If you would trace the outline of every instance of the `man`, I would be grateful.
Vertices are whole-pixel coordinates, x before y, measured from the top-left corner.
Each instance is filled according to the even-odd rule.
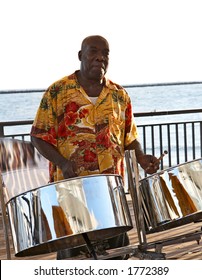
[[[147,173],[151,174],[157,171],[159,164],[158,159],[153,156],[144,154],[137,138],[138,134],[133,118],[131,101],[126,91],[120,86],[105,78],[108,66],[109,56],[109,45],[106,39],[97,35],[85,38],[82,43],[81,49],[78,54],[80,62],[80,69],[71,75],[65,77],[54,83],[48,88],[43,97],[31,130],[31,136],[32,142],[42,155],[50,161],[50,180],[51,182],[74,177],[95,174],[118,174],[124,177],[124,151],[128,149],[135,150],[138,162]],[[119,244],[127,244],[125,235]]]

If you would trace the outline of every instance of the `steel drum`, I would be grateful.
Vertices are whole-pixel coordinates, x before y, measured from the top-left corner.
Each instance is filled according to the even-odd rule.
[[[189,223],[199,221],[202,217],[202,159],[197,159],[165,170],[152,175],[140,180],[140,188],[145,226],[147,233],[151,233],[169,229]]]
[[[125,232],[132,228],[132,223],[123,187],[122,177],[116,175],[94,175],[70,179],[49,184],[20,194],[12,198],[7,202],[7,206],[11,227],[14,245],[15,253],[18,257],[35,255],[57,251],[62,249],[80,246],[85,244],[83,233],[87,234],[88,238],[92,243],[112,237]]]

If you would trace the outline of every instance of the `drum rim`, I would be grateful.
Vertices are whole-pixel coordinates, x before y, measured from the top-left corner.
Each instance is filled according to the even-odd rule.
[[[93,175],[88,175],[75,177],[61,180],[53,182],[48,183],[43,185],[36,188],[31,189],[18,194],[11,198],[6,202],[6,206],[7,205],[13,200],[16,198],[31,192],[34,191],[39,190],[43,188],[49,187],[55,185],[75,180],[80,180],[88,178],[99,177],[117,177],[122,180],[122,176],[118,174],[91,174]],[[122,184],[123,186],[123,181]],[[5,188],[6,190],[6,185]]]
[[[139,182],[141,182],[150,178],[154,177],[156,175],[160,175],[167,171],[170,171],[178,167],[192,163],[197,161],[202,160],[202,156],[201,158],[196,159],[182,163],[179,164],[171,167],[169,167],[165,169],[161,170],[146,177],[139,180]]]
[[[156,227],[150,229],[145,232],[148,234],[157,233],[162,231],[171,230],[177,227],[183,226],[190,223],[199,222],[202,220],[202,210],[201,210],[194,213],[187,215],[183,217],[178,218],[171,221],[168,221],[156,226]]]

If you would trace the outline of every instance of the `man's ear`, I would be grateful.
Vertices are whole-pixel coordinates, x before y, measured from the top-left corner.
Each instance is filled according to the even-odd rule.
[[[81,49],[78,53],[78,57],[81,62],[81,58],[82,54]]]

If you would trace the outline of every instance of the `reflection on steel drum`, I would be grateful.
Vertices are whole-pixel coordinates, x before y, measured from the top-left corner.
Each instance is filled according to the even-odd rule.
[[[132,223],[124,191],[122,179],[119,175],[92,175],[90,176],[69,179],[44,186],[21,194],[9,200],[7,204],[13,239],[16,256],[28,256],[57,251],[67,248],[80,246],[85,244],[82,234],[87,234],[91,242],[98,242],[125,232],[132,228]]]
[[[147,177],[147,178],[140,180],[140,186],[145,223],[147,232],[152,232],[159,231],[196,221],[202,218],[202,159],[198,159],[193,161],[184,163]]]

